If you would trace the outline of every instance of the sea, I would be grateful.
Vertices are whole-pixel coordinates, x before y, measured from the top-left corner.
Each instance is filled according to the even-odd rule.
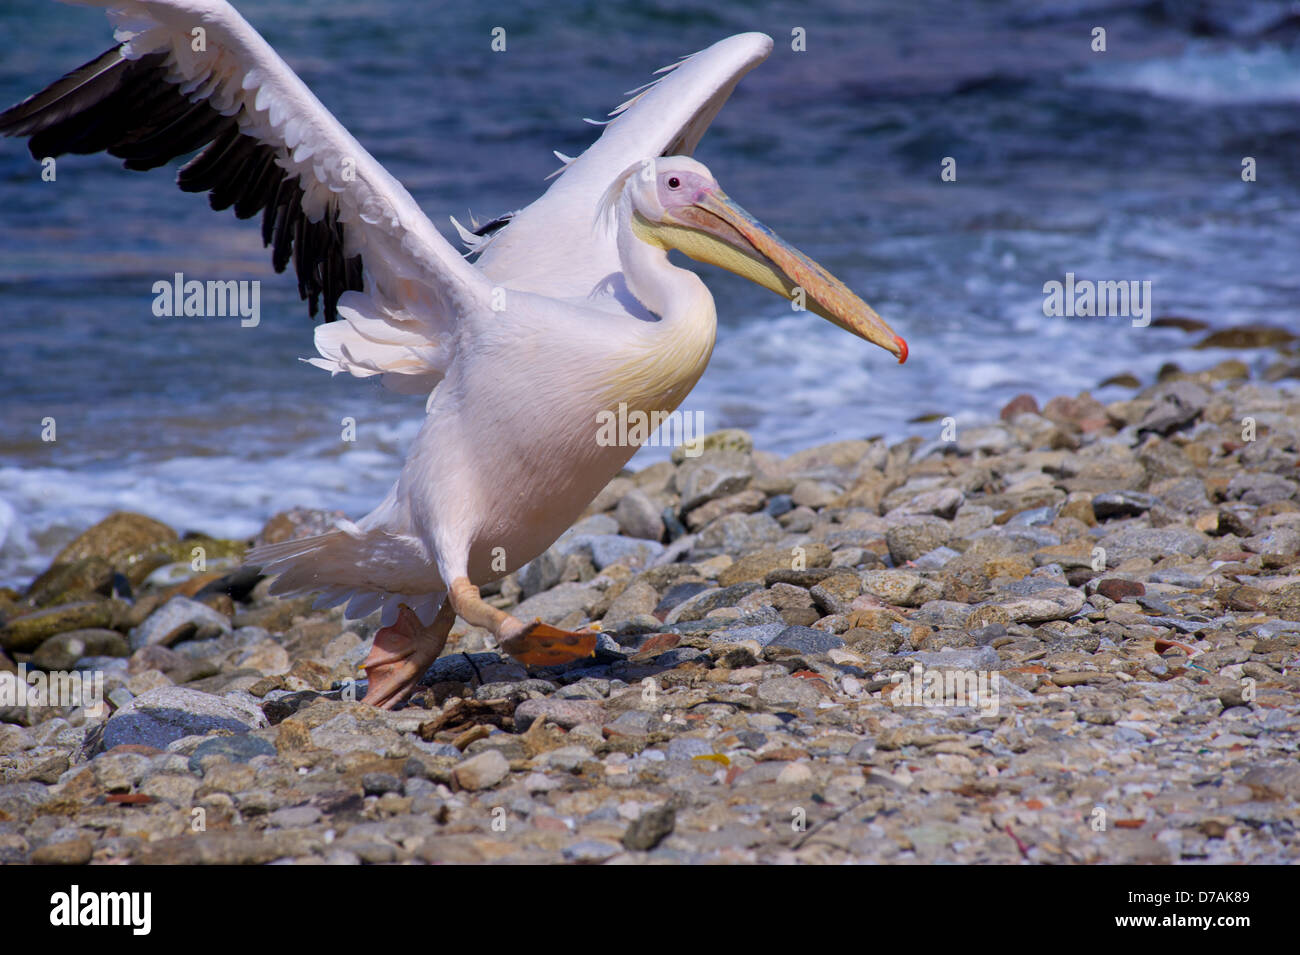
[[[599,135],[598,120],[661,67],[733,33],[762,30],[776,40],[771,58],[744,79],[696,152],[732,197],[859,292],[911,345],[906,364],[720,269],[698,266],[717,299],[720,328],[711,366],[683,406],[711,429],[744,427],[759,447],[781,453],[843,438],[937,436],[940,417],[976,422],[1024,391],[1040,399],[1087,390],[1105,402],[1133,393],[1102,381],[1125,372],[1148,384],[1166,362],[1197,371],[1234,356],[1260,371],[1276,358],[1266,350],[1195,349],[1203,333],[1127,315],[1045,315],[1047,283],[1078,280],[1147,283],[1146,319],[1184,317],[1217,329],[1253,323],[1300,330],[1300,4],[1259,0],[925,0],[727,0],[460,2],[245,0],[236,5],[368,150],[405,184],[441,231],[455,239],[448,217],[483,221],[530,203],[559,164],[551,151],[577,155]],[[301,505],[364,515],[390,487],[423,414],[423,400],[311,368],[311,321],[290,277],[274,275],[256,227],[174,188],[175,166],[134,174],[106,155],[62,157],[49,183],[20,140],[0,140],[0,585],[24,586],[73,535],[117,509],[144,512],[184,531],[248,537],[276,512]],[[33,0],[0,4],[0,102],[16,103],[113,43],[101,10]],[[180,273],[190,279],[261,280],[261,321],[155,316],[152,285]],[[666,456],[667,447],[645,447],[634,468]]]

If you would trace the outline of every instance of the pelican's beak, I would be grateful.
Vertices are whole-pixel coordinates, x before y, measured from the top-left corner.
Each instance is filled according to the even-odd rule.
[[[802,305],[836,325],[894,354],[902,364],[908,356],[908,346],[869,305],[813,260],[785,242],[718,189],[703,190],[692,205],[668,212],[664,222],[651,227],[658,243],[675,248],[694,259],[722,267],[797,302],[802,291]],[[651,225],[639,216],[635,227],[643,228]]]

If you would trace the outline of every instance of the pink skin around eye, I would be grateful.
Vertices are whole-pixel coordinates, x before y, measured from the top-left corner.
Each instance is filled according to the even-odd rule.
[[[658,196],[660,204],[666,209],[688,205],[697,200],[711,185],[695,174],[675,172],[661,175],[658,182]],[[675,178],[679,184],[677,188],[672,188],[668,183]]]

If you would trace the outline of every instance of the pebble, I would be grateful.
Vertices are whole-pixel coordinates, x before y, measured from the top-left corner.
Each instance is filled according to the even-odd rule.
[[[458,787],[471,791],[490,789],[506,778],[510,771],[509,761],[497,750],[489,749],[458,764],[453,771],[453,777]]]

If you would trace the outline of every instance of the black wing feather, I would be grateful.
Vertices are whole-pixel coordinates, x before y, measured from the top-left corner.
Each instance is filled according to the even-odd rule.
[[[307,301],[309,314],[315,317],[322,301],[325,322],[336,319],[338,298],[347,290],[364,291],[364,266],[360,255],[344,258],[345,227],[338,219],[337,204],[330,202],[320,222],[309,222],[302,209],[304,191],[298,175],[287,172],[277,161],[284,149],[243,134],[238,121],[242,112],[226,117],[203,100],[193,101],[168,80],[165,51],[128,60],[116,46],[51,84],[44,90],[0,114],[0,135],[28,137],[31,154],[38,160],[70,153],[106,152],[123,160],[126,169],[147,170],[202,149],[178,174],[177,183],[184,192],[209,192],[212,209],[233,208],[238,219],[250,218],[262,211],[262,243],[272,248],[272,266],[279,273],[293,260],[300,296]]]

